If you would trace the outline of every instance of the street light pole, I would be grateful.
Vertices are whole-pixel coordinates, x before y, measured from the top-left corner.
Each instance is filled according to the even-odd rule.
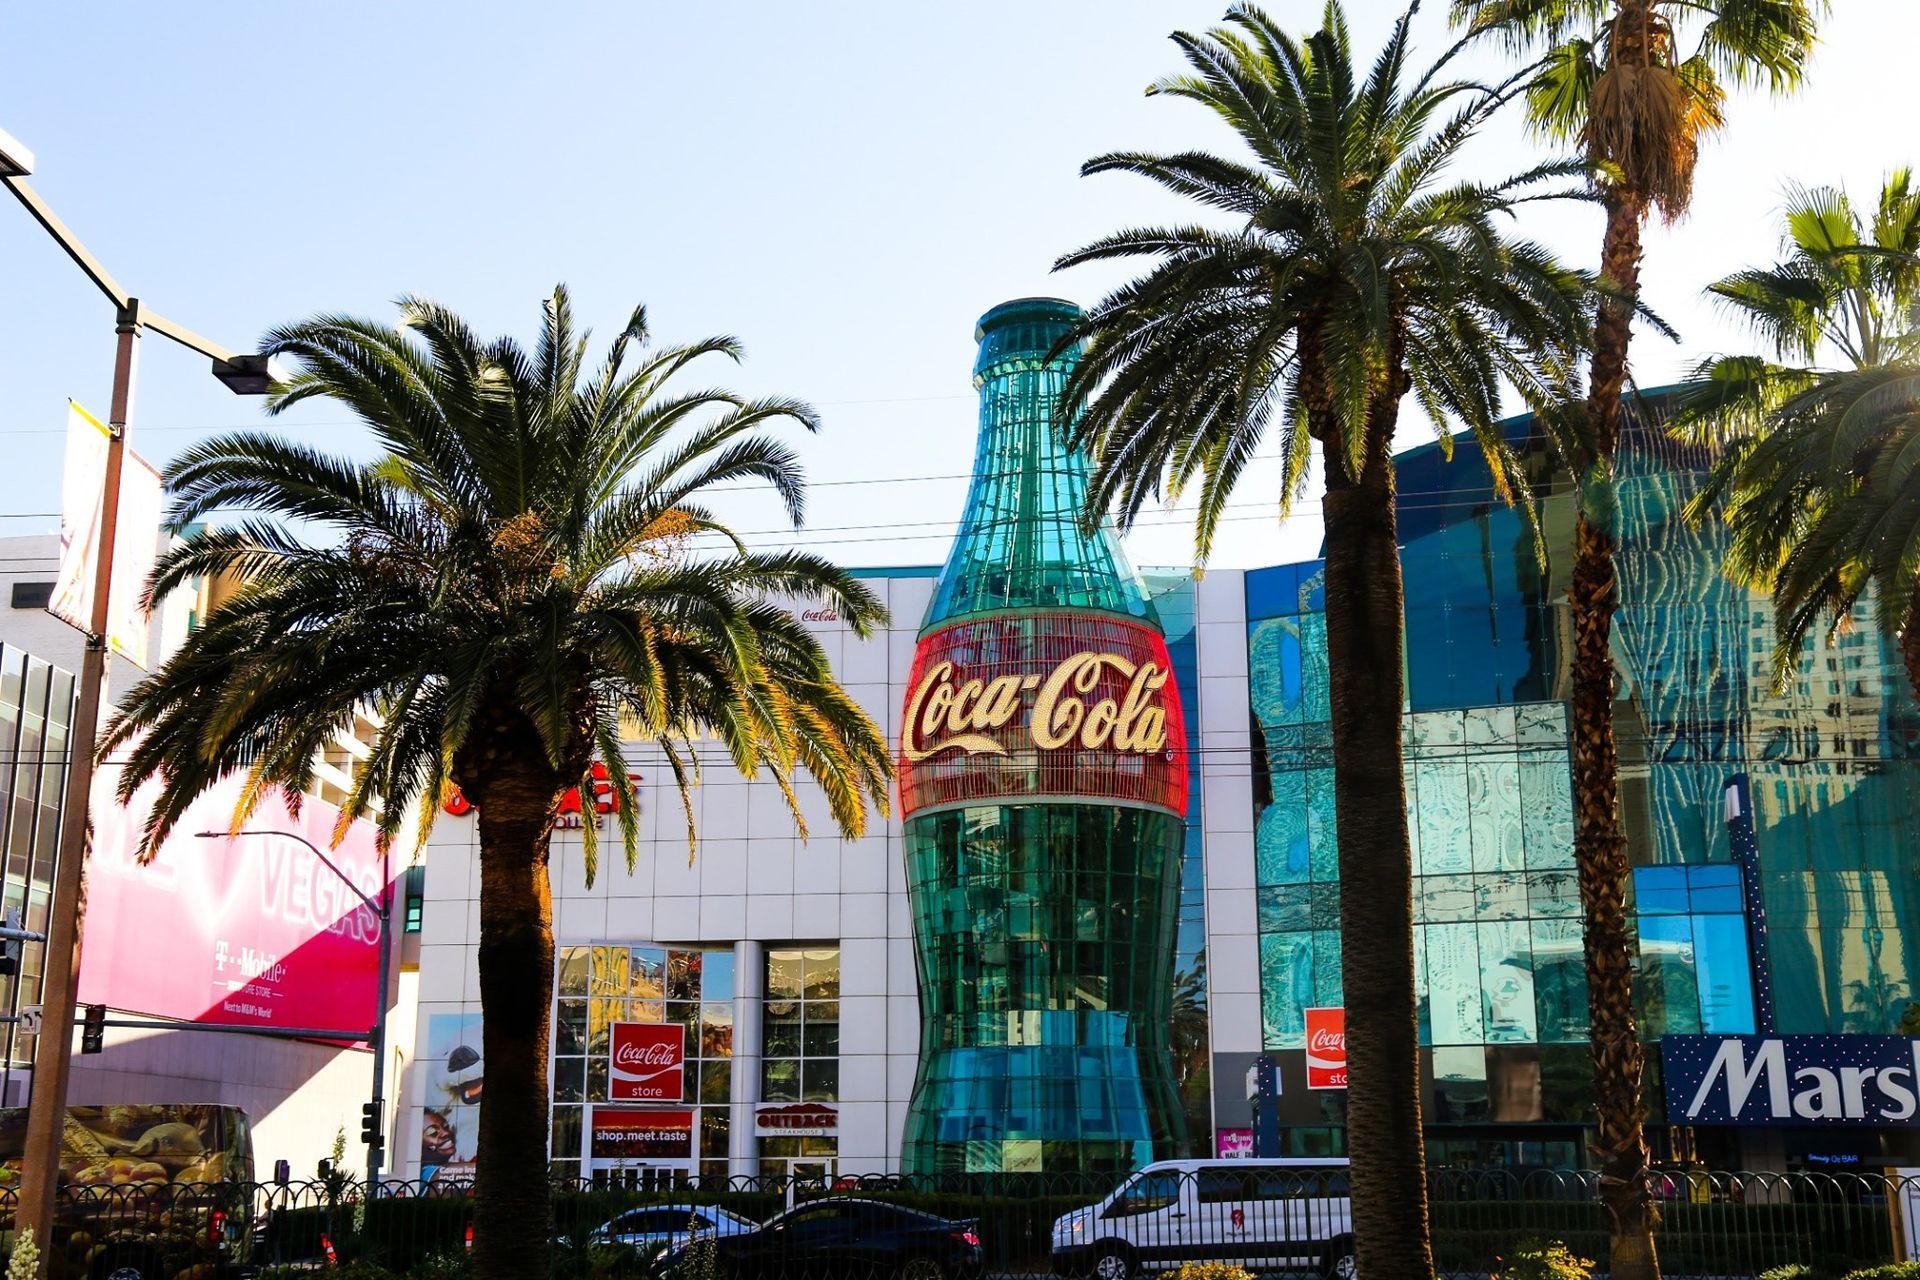
[[[391,885],[388,850],[381,848],[381,885],[379,902],[372,901],[318,846],[293,832],[243,830],[232,832],[198,832],[198,838],[209,839],[255,837],[279,837],[293,840],[303,845],[357,897],[361,903],[375,914],[379,928],[379,951],[375,1019],[367,1038],[373,1054],[371,1088],[371,1102],[384,1134],[385,1122],[384,1097],[384,1066],[390,991],[392,943],[391,929]],[[368,1194],[373,1196],[381,1171],[382,1143],[369,1144],[366,1173]]]
[[[84,885],[84,860],[91,833],[89,807],[100,712],[107,675],[109,612],[125,436],[131,419],[139,339],[148,328],[212,359],[214,375],[237,394],[265,394],[278,378],[268,355],[239,355],[147,310],[114,279],[25,181],[34,168],[33,155],[10,136],[0,131],[0,184],[13,194],[116,308],[116,346],[101,520],[86,643],[69,742],[68,769],[43,968],[43,1024],[35,1045],[34,1069],[16,1225],[19,1230],[30,1228],[43,1247],[50,1242],[63,1141],[77,973],[82,939],[81,895]]]
[[[119,313],[101,522],[85,651],[70,739],[71,747],[43,968],[43,1023],[36,1041],[18,1215],[20,1229],[32,1228],[35,1240],[49,1245],[62,1148],[74,1005],[74,981],[80,957],[81,927],[79,903],[84,884],[84,857],[90,841],[89,798],[108,653],[109,601],[126,430],[129,422],[141,327],[138,300],[131,300]]]

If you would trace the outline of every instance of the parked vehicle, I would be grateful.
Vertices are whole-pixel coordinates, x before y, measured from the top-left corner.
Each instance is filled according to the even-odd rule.
[[[714,1274],[724,1280],[839,1280],[843,1277],[864,1277],[870,1280],[974,1280],[984,1273],[984,1256],[976,1220],[951,1220],[900,1206],[864,1199],[834,1196],[804,1204],[775,1217],[751,1232],[716,1238]]]
[[[673,1204],[641,1206],[628,1211],[594,1229],[589,1238],[593,1243],[610,1243],[637,1247],[663,1244],[670,1251],[678,1251],[692,1240],[738,1235],[756,1230],[759,1224],[712,1206]]]
[[[246,1264],[251,1244],[253,1157],[249,1122],[241,1109],[219,1105],[133,1104],[69,1107],[66,1114],[49,1272],[98,1280],[212,1280],[237,1275]],[[26,1110],[0,1109],[0,1249],[10,1256],[15,1235],[15,1210],[25,1148]]]
[[[1252,1270],[1317,1268],[1326,1280],[1352,1280],[1354,1272],[1347,1161],[1320,1159],[1173,1160],[1147,1166],[1100,1203],[1063,1215],[1053,1225],[1051,1256],[1055,1274],[1121,1280],[1194,1261],[1234,1263]]]

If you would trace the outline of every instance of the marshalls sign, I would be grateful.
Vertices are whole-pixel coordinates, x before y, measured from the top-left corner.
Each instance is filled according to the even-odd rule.
[[[1763,1037],[1666,1036],[1660,1044],[1668,1122],[1698,1125],[1878,1126],[1920,1124],[1920,1040],[1905,1037],[1832,1035]]]

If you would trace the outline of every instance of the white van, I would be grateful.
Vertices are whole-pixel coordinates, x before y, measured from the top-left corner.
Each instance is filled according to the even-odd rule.
[[[1253,1271],[1317,1269],[1328,1280],[1355,1280],[1347,1161],[1327,1159],[1165,1160],[1142,1169],[1102,1202],[1060,1217],[1053,1226],[1051,1251],[1054,1274],[1124,1280],[1149,1272],[1173,1269],[1188,1261],[1234,1263]]]

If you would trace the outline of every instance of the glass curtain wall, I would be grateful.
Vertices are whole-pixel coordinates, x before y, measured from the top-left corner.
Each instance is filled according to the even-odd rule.
[[[0,645],[0,849],[4,849],[4,864],[0,868],[0,908],[30,931],[45,932],[49,919],[53,869],[58,847],[75,685],[74,676],[9,645]],[[15,974],[4,977],[8,1014],[16,1014],[21,1004],[36,1002],[40,996],[44,957],[42,944],[23,944]],[[5,1028],[6,1054],[0,1069],[0,1103],[24,1106],[24,1076],[16,1077],[14,1071],[30,1069],[34,1047],[33,1038],[18,1034],[10,1023]]]
[[[1185,1147],[1180,1154],[1194,1157],[1214,1156],[1211,1054],[1206,944],[1203,789],[1200,777],[1201,752],[1199,715],[1184,718],[1188,741],[1189,797],[1181,864],[1172,1001],[1171,1034],[1175,1079],[1186,1120]],[[1142,575],[1166,639],[1176,681],[1186,707],[1198,708],[1199,677],[1193,578],[1189,573],[1144,571]]]
[[[795,1102],[835,1103],[839,1096],[840,1008],[840,952],[836,947],[768,950],[763,1031],[762,1101],[768,1103]],[[836,1171],[838,1138],[831,1136],[760,1137],[759,1142],[760,1170],[764,1174],[793,1174],[806,1177],[831,1177]]]
[[[735,984],[733,953],[613,943],[561,947],[558,954],[551,1082],[552,1100],[550,1149],[554,1176],[571,1179],[583,1176],[588,1113],[594,1104],[607,1105],[611,1025],[617,1022],[672,1022],[686,1027],[686,1060],[682,1102],[673,1105],[695,1111],[694,1165],[700,1173],[725,1178],[728,1168]]]

